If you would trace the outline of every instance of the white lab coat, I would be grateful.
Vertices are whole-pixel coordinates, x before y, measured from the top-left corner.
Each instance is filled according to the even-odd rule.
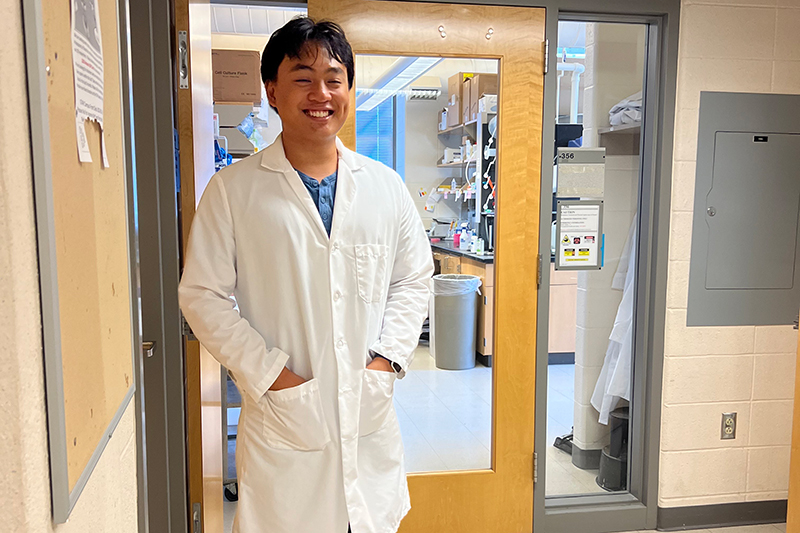
[[[636,244],[638,223],[638,218],[635,214],[611,287],[623,291],[623,296],[617,311],[613,328],[611,333],[603,366],[591,399],[591,404],[599,413],[599,423],[607,425],[610,412],[614,410],[621,399],[631,401],[631,371],[633,352],[633,313],[635,305]]]
[[[208,185],[194,217],[179,293],[182,310],[199,341],[230,371],[243,395],[237,447],[239,500],[234,533],[345,533],[350,522],[353,533],[394,533],[410,508],[401,437],[392,401],[395,374],[365,369],[372,350],[408,368],[428,309],[428,281],[433,271],[432,256],[423,225],[408,191],[399,176],[385,166],[348,150],[339,141],[338,180],[330,239],[309,193],[285,156],[281,136],[269,148],[217,173]],[[283,391],[267,391],[284,366],[310,381]]]

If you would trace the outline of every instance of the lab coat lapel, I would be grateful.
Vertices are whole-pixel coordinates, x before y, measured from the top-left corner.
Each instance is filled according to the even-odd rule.
[[[282,142],[282,136],[279,135],[275,142],[265,149],[262,159],[261,165],[266,168],[273,171],[282,173],[287,183],[296,195],[298,201],[305,210],[310,222],[323,239],[327,242],[328,238],[327,232],[320,217],[319,211],[313,201],[305,185],[302,181],[297,172],[289,162],[285,155]]]
[[[356,161],[351,151],[344,147],[337,137],[337,147],[339,151],[339,160],[335,202],[334,206],[331,236],[332,242],[340,234],[345,219],[354,201],[356,192],[356,183],[353,173],[363,166]]]

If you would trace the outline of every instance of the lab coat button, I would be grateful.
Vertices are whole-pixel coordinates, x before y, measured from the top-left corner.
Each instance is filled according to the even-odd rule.
[[[337,347],[340,348],[344,347],[344,341],[340,339],[337,343]]]
[[[334,242],[332,247],[334,251],[338,251],[339,247],[339,243],[338,242]]]
[[[342,295],[340,291],[336,291],[334,295],[334,300],[338,301],[341,297]]]

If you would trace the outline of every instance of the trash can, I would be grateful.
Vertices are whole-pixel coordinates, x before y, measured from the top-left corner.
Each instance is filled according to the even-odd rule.
[[[430,325],[435,332],[431,337],[435,346],[433,352],[437,368],[449,370],[461,370],[473,368],[476,362],[476,337],[479,288],[482,282],[477,276],[454,274],[445,274],[433,276],[433,309],[434,319]]]

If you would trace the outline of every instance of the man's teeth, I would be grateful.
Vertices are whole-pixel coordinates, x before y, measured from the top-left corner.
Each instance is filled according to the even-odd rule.
[[[309,111],[307,112],[311,117],[320,118],[325,118],[325,117],[329,116],[329,111]]]

